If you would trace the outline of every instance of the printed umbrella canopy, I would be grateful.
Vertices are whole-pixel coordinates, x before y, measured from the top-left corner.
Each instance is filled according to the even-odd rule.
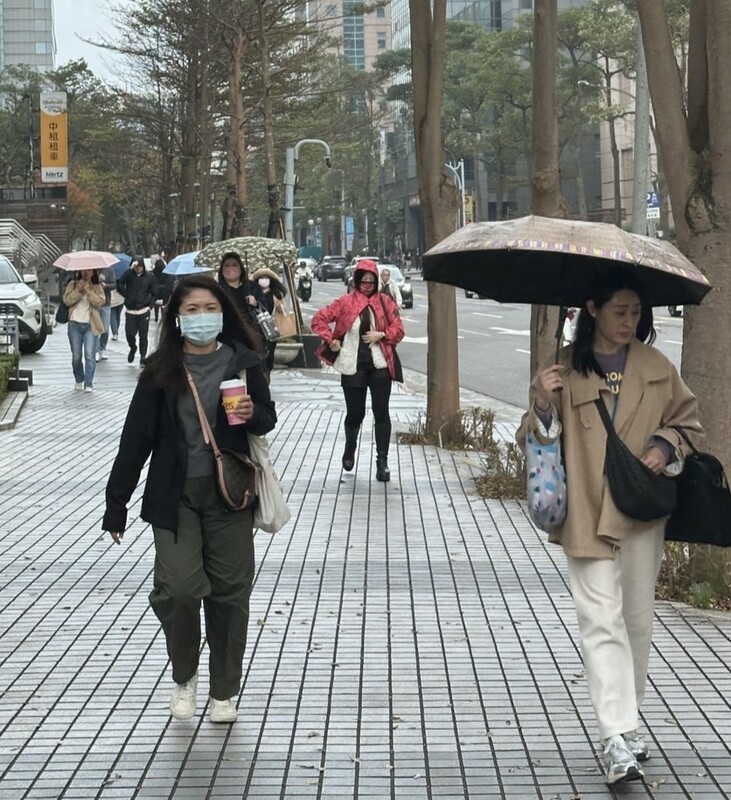
[[[75,271],[104,269],[117,263],[119,259],[117,255],[107,252],[87,250],[83,250],[63,254],[54,261],[53,265],[57,267],[71,272]]]
[[[423,255],[423,280],[446,283],[467,289],[501,302],[529,303],[564,306],[581,306],[587,299],[590,284],[597,271],[621,266],[634,272],[645,288],[650,302],[653,306],[698,304],[712,287],[707,279],[677,248],[667,241],[626,232],[612,224],[528,216],[508,221],[472,223],[454,232]]]
[[[219,264],[222,257],[225,253],[234,252],[239,255],[250,273],[262,267],[272,268],[276,269],[281,264],[295,265],[297,257],[297,248],[293,243],[279,239],[271,239],[264,237],[251,236],[233,238],[209,244],[200,251],[196,259],[197,263]]]
[[[196,264],[196,258],[199,254],[199,250],[181,254],[172,259],[163,269],[163,273],[171,275],[180,276],[192,274],[204,274],[210,272],[212,268],[208,266],[200,265]]]

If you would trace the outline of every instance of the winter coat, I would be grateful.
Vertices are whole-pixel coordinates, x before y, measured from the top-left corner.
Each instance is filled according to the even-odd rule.
[[[516,439],[523,450],[528,429],[543,443],[554,441],[560,433],[567,483],[567,515],[564,523],[550,531],[549,541],[561,544],[568,555],[575,557],[612,558],[625,538],[656,527],[657,520],[645,522],[628,518],[616,508],[604,476],[606,432],[594,400],[602,397],[611,414],[614,396],[604,380],[592,372],[585,377],[571,367],[572,345],[560,351],[559,362],[568,370],[563,376],[563,389],[557,396],[552,411],[554,422],[548,435],[533,408],[535,381],[529,393],[530,409],[523,417]],[[688,455],[689,449],[682,438],[671,426],[681,426],[696,441],[702,436],[696,400],[670,361],[659,351],[635,339],[630,343],[620,388],[614,425],[617,433],[633,454],[639,457],[646,451],[652,437],[660,437],[670,442],[679,460]]]
[[[378,342],[392,379],[396,379],[395,347],[404,338],[404,329],[398,308],[391,298],[376,291],[369,297],[356,290],[338,298],[332,303],[317,311],[311,322],[311,328],[328,346],[336,339],[343,343],[346,335],[365,308],[369,306],[375,320],[375,329],[385,333],[385,337]],[[372,272],[378,280],[378,270],[374,262],[370,262],[356,270],[356,274],[362,271]]]
[[[63,301],[70,309],[81,301],[84,296],[86,296],[90,306],[90,324],[91,330],[94,336],[99,336],[104,333],[105,329],[98,309],[105,305],[105,295],[103,287],[99,284],[90,284],[91,288],[85,295],[79,292],[76,287],[81,281],[72,280],[65,286],[63,297]]]
[[[177,532],[179,504],[182,498],[187,467],[187,450],[181,424],[177,412],[177,396],[173,391],[160,389],[145,370],[141,376],[131,402],[121,437],[119,448],[106,488],[106,508],[102,529],[111,532],[123,532],[127,524],[127,505],[137,485],[145,462],[151,457],[140,513],[141,518],[152,525]],[[254,415],[246,424],[232,426],[228,424],[222,404],[218,404],[214,435],[220,448],[249,455],[248,434],[264,435],[274,428],[277,418],[274,404],[261,368],[259,356],[241,343],[227,343],[235,350],[224,379],[236,378],[241,370],[246,369],[247,390],[254,402]]]
[[[134,311],[152,307],[157,296],[157,283],[154,275],[146,271],[139,276],[135,270],[130,268],[123,275],[118,282],[117,289],[125,298],[125,308]]]
[[[173,279],[171,275],[164,273],[166,262],[162,259],[158,259],[154,266],[153,271],[157,286],[156,295],[156,300],[161,300],[163,305],[167,305],[173,289]]]

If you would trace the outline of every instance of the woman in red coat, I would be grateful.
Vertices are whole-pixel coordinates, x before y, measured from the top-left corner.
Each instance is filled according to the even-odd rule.
[[[366,394],[370,388],[377,452],[376,479],[383,482],[389,481],[388,454],[391,431],[389,404],[392,380],[403,380],[394,348],[405,335],[398,308],[391,298],[378,292],[379,276],[376,263],[369,260],[360,260],[354,274],[355,291],[339,298],[315,314],[311,324],[313,332],[320,336],[324,343],[319,352],[320,358],[340,372],[346,407],[344,427],[346,441],[342,461],[345,471],[353,470],[359,430],[365,415]]]

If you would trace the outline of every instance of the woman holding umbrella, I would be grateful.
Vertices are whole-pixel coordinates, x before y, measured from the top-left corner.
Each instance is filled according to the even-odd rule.
[[[210,669],[210,721],[229,724],[237,720],[236,698],[240,690],[254,570],[253,507],[235,511],[224,505],[217,489],[213,452],[202,432],[196,403],[189,384],[192,379],[219,448],[249,455],[248,434],[263,435],[274,429],[277,417],[256,351],[256,334],[238,314],[226,293],[212,277],[192,275],[182,278],[173,291],[160,327],[158,346],[146,362],[133,396],[106,491],[106,510],[102,527],[120,544],[127,522],[127,505],[138,483],[143,464],[151,457],[140,517],[152,525],[155,547],[154,585],[149,601],[164,630],[174,683],[169,710],[176,719],[187,720],[195,714],[200,642],[200,605],[204,605]],[[229,423],[221,401],[220,384],[237,377],[247,384],[233,412],[239,421]]]
[[[97,339],[105,331],[99,309],[105,304],[105,294],[100,282],[97,270],[85,269],[76,273],[75,278],[66,285],[63,295],[63,302],[69,309],[67,330],[72,356],[72,367],[77,391],[93,392],[93,383],[96,365],[95,358]]]
[[[528,429],[539,443],[547,444],[561,437],[567,485],[567,510],[564,522],[550,530],[549,541],[561,544],[566,554],[569,582],[578,618],[585,672],[602,742],[607,784],[643,778],[640,762],[649,758],[649,749],[637,730],[645,690],[653,620],[655,585],[663,556],[665,517],[648,521],[630,518],[618,510],[605,479],[605,450],[607,435],[597,402],[604,404],[623,443],[654,473],[678,474],[689,449],[673,426],[679,426],[692,435],[702,434],[696,400],[668,359],[651,345],[654,339],[652,312],[643,286],[629,269],[613,268],[598,274],[588,290],[588,298],[579,314],[573,343],[561,351],[557,363],[538,372],[530,388],[530,406],[516,437],[524,448]]]

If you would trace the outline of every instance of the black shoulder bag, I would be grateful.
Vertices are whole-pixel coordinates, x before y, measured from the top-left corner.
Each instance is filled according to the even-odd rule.
[[[614,503],[621,512],[630,518],[645,521],[659,519],[672,513],[676,507],[677,501],[676,479],[656,474],[631,452],[618,435],[603,400],[599,398],[595,402],[607,433],[604,470]]]
[[[677,506],[666,523],[665,540],[702,544],[710,544],[721,547],[731,546],[731,494],[722,464],[714,455],[697,450],[681,427],[673,426],[693,451],[686,459],[683,470],[677,479]]]

